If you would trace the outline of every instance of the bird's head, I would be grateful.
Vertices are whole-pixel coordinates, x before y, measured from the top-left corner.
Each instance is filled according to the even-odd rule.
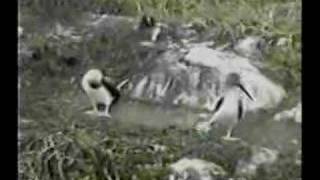
[[[139,26],[139,29],[142,29],[154,27],[156,24],[155,18],[151,16],[149,16],[145,14],[144,14],[141,19]]]
[[[227,75],[226,80],[226,84],[228,87],[232,87],[239,86],[241,84],[240,79],[240,75],[237,73],[231,73]]]
[[[254,98],[253,97],[247,90],[243,85],[241,81],[240,75],[237,73],[231,73],[227,75],[226,82],[226,86],[230,88],[233,87],[237,87],[241,89],[247,96],[250,100],[254,101]]]
[[[102,81],[104,76],[102,71],[98,69],[92,69],[90,70],[85,74],[83,79],[89,84],[89,86],[93,88],[94,89],[98,88],[102,85]]]

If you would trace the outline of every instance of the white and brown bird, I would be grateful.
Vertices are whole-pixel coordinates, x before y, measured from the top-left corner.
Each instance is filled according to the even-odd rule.
[[[101,70],[97,69],[91,69],[83,76],[81,84],[83,89],[88,96],[92,106],[93,106],[93,110],[87,111],[86,112],[87,114],[91,114],[106,117],[111,118],[110,111],[112,106],[116,103],[120,96],[120,91],[121,87],[127,83],[128,79],[122,82],[118,85],[115,87],[108,79]]]
[[[227,128],[227,134],[221,138],[227,140],[238,140],[241,138],[232,137],[232,132],[237,123],[244,118],[245,113],[243,101],[243,98],[240,93],[244,93],[250,100],[254,101],[253,97],[244,87],[241,83],[239,74],[235,73],[231,73],[227,75],[225,86],[225,92],[220,96],[216,102],[213,112],[214,113],[209,121],[202,122],[196,125],[196,130],[204,132],[208,132],[213,124],[216,123],[223,126]]]
[[[156,21],[156,20],[153,16],[149,16],[145,14],[142,17],[138,26],[137,29],[140,33],[144,33],[149,36],[148,37],[145,41],[140,42],[141,45],[144,46],[154,46],[154,42],[155,44],[159,39],[164,30],[168,28],[168,26],[162,23]]]

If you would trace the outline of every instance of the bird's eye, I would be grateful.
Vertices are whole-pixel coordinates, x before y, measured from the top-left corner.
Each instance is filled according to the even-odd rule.
[[[100,83],[96,82],[89,82],[90,87],[94,89],[96,89],[100,87],[102,85]]]
[[[96,106],[99,112],[100,111],[105,111],[106,107],[107,106],[103,103],[97,103]]]

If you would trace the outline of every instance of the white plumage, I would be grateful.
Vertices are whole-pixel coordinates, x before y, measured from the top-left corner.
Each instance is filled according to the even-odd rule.
[[[81,83],[82,87],[88,96],[93,107],[93,110],[88,111],[85,113],[90,114],[94,114],[100,116],[108,117],[111,118],[110,111],[110,107],[112,104],[118,97],[120,95],[116,88],[114,88],[109,84],[101,71],[97,69],[90,69],[84,76]]]
[[[227,77],[224,93],[218,99],[215,105],[214,113],[212,117],[211,117],[209,121],[202,122],[197,125],[196,130],[201,131],[208,132],[212,124],[216,123],[223,126],[227,128],[227,132],[226,136],[223,136],[223,139],[228,140],[237,140],[240,138],[231,137],[232,131],[239,121],[243,118],[245,113],[241,93],[245,93],[250,100],[254,100],[252,96],[248,92],[242,85],[240,82],[240,78],[238,74],[234,73],[230,73]]]

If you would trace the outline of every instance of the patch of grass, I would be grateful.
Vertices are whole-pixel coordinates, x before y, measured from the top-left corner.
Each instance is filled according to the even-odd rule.
[[[21,153],[22,159],[20,166],[20,175],[21,179],[52,179],[56,178],[63,179],[81,178],[98,179],[118,178],[123,179],[130,179],[134,175],[139,179],[147,179],[154,178],[159,179],[168,173],[166,166],[173,161],[166,162],[162,160],[166,156],[166,152],[159,152],[152,150],[149,146],[129,141],[130,137],[124,136],[119,134],[111,136],[100,136],[92,130],[78,129],[69,129],[69,131],[53,133],[46,136],[40,136],[24,146]],[[159,165],[154,166],[155,163]]]
[[[291,151],[285,154],[280,154],[279,159],[274,165],[268,167],[264,167],[258,168],[257,173],[257,178],[258,176],[260,180],[264,180],[270,179],[275,180],[288,179],[292,179],[292,177],[301,177],[301,166],[296,164],[295,164],[294,160],[296,155],[295,156],[296,151]],[[280,168],[283,171],[279,171]]]
[[[130,179],[134,176],[138,179],[144,180],[151,179],[164,179],[170,172],[169,165],[183,157],[190,157],[199,158],[214,162],[220,165],[228,172],[228,176],[232,177],[238,160],[250,156],[250,146],[231,143],[225,143],[212,139],[207,142],[200,141],[196,136],[186,136],[185,131],[175,130],[167,134],[160,130],[147,130],[143,131],[136,129],[135,136],[125,130],[117,131],[113,129],[117,127],[110,124],[105,128],[103,133],[96,129],[91,129],[87,126],[83,127],[79,126],[71,126],[70,123],[65,125],[65,131],[57,130],[56,132],[39,134],[37,137],[26,136],[20,150],[21,164],[19,167],[21,179],[70,179],[74,178],[79,179],[106,179],[111,178]],[[257,175],[247,179],[259,179],[272,178],[273,179],[296,178],[300,176],[300,167],[294,164],[295,156],[296,151],[292,149],[289,153],[281,154],[278,161],[272,166],[263,166],[258,169]],[[165,151],[158,151],[153,148],[156,143],[166,147]],[[37,129],[38,133],[42,129]],[[172,131],[168,129],[165,131]]]
[[[213,1],[205,0],[165,0],[161,1],[151,0],[101,0],[79,1],[71,1],[57,0],[48,2],[43,0],[38,1],[34,0],[25,0],[20,3],[21,22],[28,27],[28,24],[32,23],[31,27],[44,27],[44,24],[59,22],[66,24],[74,24],[78,21],[81,21],[81,14],[99,9],[119,9],[119,14],[131,16],[139,16],[143,14],[149,14],[162,21],[169,21],[173,19],[182,22],[195,22],[208,29],[214,28],[218,30],[214,40],[218,43],[223,44],[251,35],[259,36],[265,38],[268,44],[269,50],[266,55],[266,62],[278,72],[284,72],[292,78],[293,85],[290,87],[298,87],[301,83],[301,50],[301,1],[298,0],[268,1],[261,0],[257,1],[250,0],[240,1],[225,1],[217,0]],[[119,52],[122,56],[131,51],[125,51],[123,42],[120,46],[115,42],[121,39],[116,39],[107,45],[102,38],[91,42],[88,50],[89,56],[94,59],[98,59],[106,53],[105,47],[113,47],[109,50],[116,53],[118,49],[122,49]],[[35,36],[33,44],[41,49],[45,42],[38,36]],[[286,42],[281,47],[276,45],[280,40]],[[121,56],[115,54],[111,59],[118,59],[114,56]],[[106,10],[106,14],[114,12]],[[35,28],[32,32],[37,32]]]

